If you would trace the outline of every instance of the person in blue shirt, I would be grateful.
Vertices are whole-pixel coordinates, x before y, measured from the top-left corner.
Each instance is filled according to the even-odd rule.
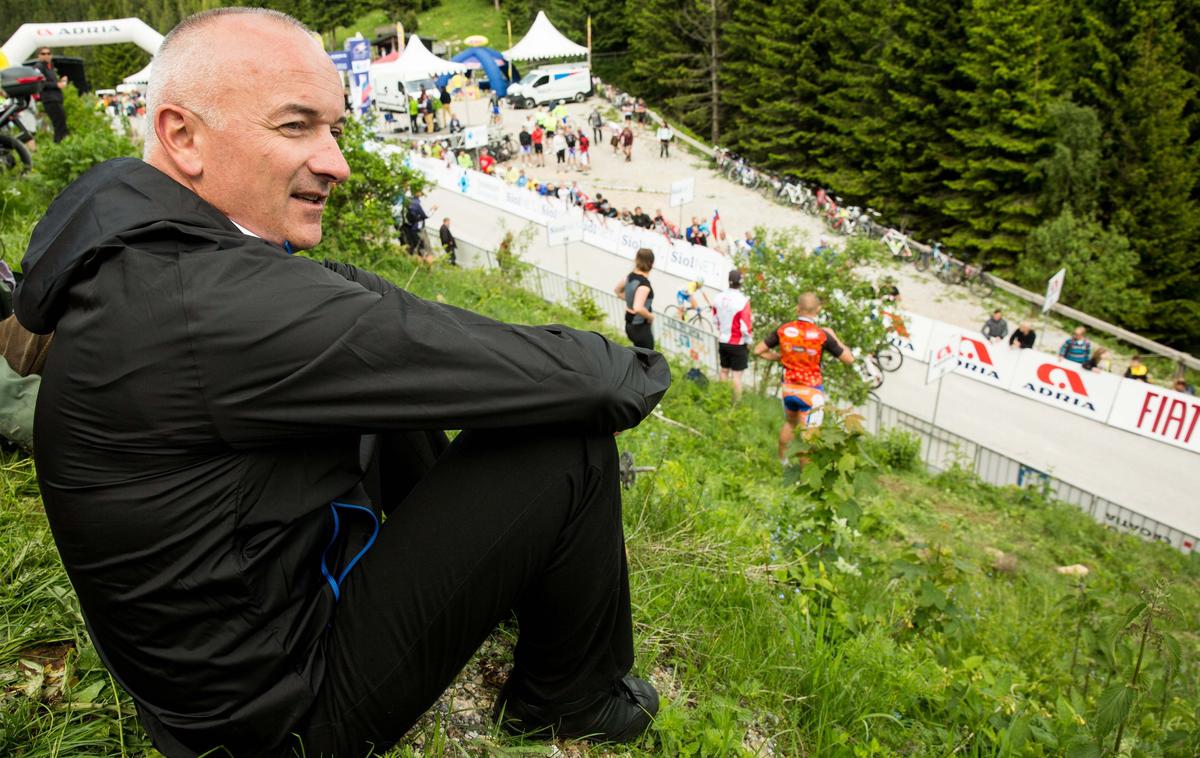
[[[1092,349],[1090,341],[1085,338],[1086,328],[1080,325],[1074,331],[1072,337],[1065,340],[1058,352],[1059,357],[1067,361],[1082,364],[1086,362],[1090,356]]]

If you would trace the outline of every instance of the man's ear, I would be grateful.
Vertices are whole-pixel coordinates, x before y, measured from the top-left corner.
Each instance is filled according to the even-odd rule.
[[[202,124],[197,116],[185,108],[172,104],[166,104],[158,108],[154,116],[154,127],[159,145],[164,150],[180,173],[190,179],[198,179],[204,170],[199,147],[206,135],[199,134]]]

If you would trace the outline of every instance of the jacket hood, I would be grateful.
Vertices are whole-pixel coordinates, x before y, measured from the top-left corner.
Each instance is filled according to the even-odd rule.
[[[228,230],[232,239],[244,237],[226,216],[191,191],[154,167],[137,158],[121,158],[105,162],[88,171],[65,189],[51,204],[35,229],[22,263],[24,278],[17,286],[14,296],[14,309],[20,323],[28,330],[41,334],[52,333],[65,307],[69,287],[81,272],[100,262],[105,251],[116,252],[126,247],[120,236],[128,232],[151,229],[156,226],[200,228],[210,238],[215,230]]]

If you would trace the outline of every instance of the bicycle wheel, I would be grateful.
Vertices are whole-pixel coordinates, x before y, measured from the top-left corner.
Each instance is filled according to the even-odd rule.
[[[693,311],[687,322],[689,325],[715,335],[716,331],[714,323],[705,315],[698,311]]]
[[[924,271],[928,270],[930,262],[930,256],[923,254],[913,256],[912,262],[915,268],[919,271],[925,272]]]
[[[936,274],[937,278],[947,284],[957,284],[961,282],[961,270],[956,266],[952,264],[945,264],[937,269]]]
[[[677,320],[683,320],[686,314],[682,308],[676,304],[669,304],[664,308],[662,312],[664,316]]]
[[[886,372],[893,372],[899,369],[903,362],[903,354],[894,346],[889,344],[883,346],[875,352],[874,356],[880,368]]]
[[[28,170],[32,165],[30,153],[20,141],[8,135],[0,135],[0,170],[8,170],[19,166],[22,173]]]
[[[994,293],[995,285],[990,276],[985,273],[980,272],[969,280],[967,284],[970,292],[978,297],[985,298],[989,297]]]

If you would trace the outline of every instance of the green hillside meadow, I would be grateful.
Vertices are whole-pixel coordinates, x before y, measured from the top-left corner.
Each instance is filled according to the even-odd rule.
[[[1038,491],[988,487],[960,469],[932,477],[920,471],[916,440],[895,433],[872,439],[852,415],[828,420],[820,435],[802,442],[811,464],[782,471],[774,451],[780,411],[776,400],[751,395],[735,406],[727,385],[692,383],[677,366],[677,380],[654,416],[616,440],[646,471],[625,494],[638,672],[653,679],[665,699],[655,726],[636,744],[620,747],[524,743],[497,734],[487,713],[509,661],[514,628],[498,629],[447,694],[390,755],[461,756],[489,755],[832,756],[1200,756],[1200,559],[1111,532]],[[130,701],[100,664],[49,534],[30,458],[0,453],[0,757],[153,756]],[[377,271],[420,295],[510,321],[598,328],[596,304],[580,294],[572,311],[554,308],[520,288],[521,266],[508,257],[504,272],[416,266],[394,244],[391,203],[423,180],[363,149],[364,127],[351,121],[341,144],[354,174],[330,199],[321,253]],[[134,145],[110,132],[90,100],[68,91],[66,104],[74,133],[57,145],[46,140],[29,175],[0,174],[0,256],[16,265],[46,204],[71,181],[98,161],[137,152]]]
[[[625,511],[639,671],[653,677],[665,699],[655,727],[638,743],[617,749],[576,744],[557,747],[565,755],[948,756],[1112,754],[1120,733],[1120,755],[1200,755],[1200,697],[1197,671],[1200,565],[1196,558],[1106,531],[1073,508],[1049,501],[1036,491],[984,486],[963,470],[932,477],[919,471],[914,441],[899,434],[876,438],[856,434],[855,418],[828,424],[821,438],[807,442],[813,462],[800,475],[784,475],[774,455],[777,401],[753,396],[734,406],[726,385],[699,386],[678,373],[660,411],[676,425],[654,416],[617,439],[639,466],[653,466],[626,492]],[[30,458],[8,455],[0,467],[0,756],[153,755],[130,703],[101,665],[85,633],[78,606],[49,536]],[[459,683],[391,755],[552,755],[552,747],[498,736],[485,715],[508,660],[514,629],[500,629],[466,669]],[[420,294],[510,320],[596,328],[579,314],[546,305],[500,274],[443,267],[413,269],[407,259],[394,257],[377,264],[379,271]],[[1086,578],[1059,574],[1055,568],[1077,564],[1090,569]]]

